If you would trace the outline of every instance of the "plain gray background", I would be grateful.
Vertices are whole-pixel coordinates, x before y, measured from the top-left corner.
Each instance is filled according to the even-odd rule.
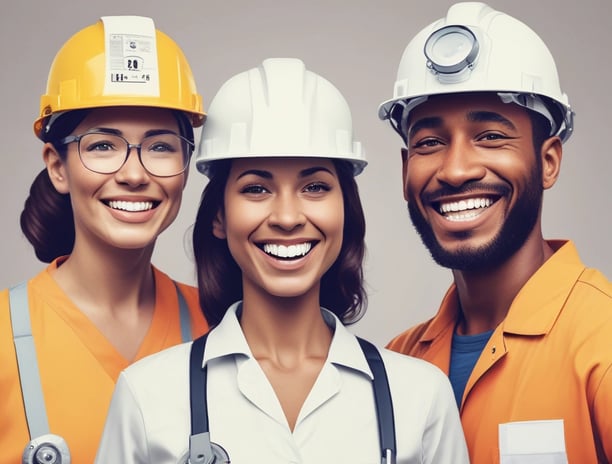
[[[4,3],[0,24],[2,131],[3,166],[0,172],[2,224],[0,288],[8,287],[39,272],[46,265],[38,261],[19,228],[19,216],[33,177],[42,169],[41,146],[31,130],[53,56],[72,34],[104,15],[133,14],[153,17],[157,27],[173,37],[183,49],[192,66],[206,108],[220,85],[233,74],[255,66],[268,57],[300,57],[308,68],[328,78],[342,91],[352,108],[356,138],[364,144],[370,165],[358,179],[366,214],[368,254],[365,273],[371,302],[365,317],[352,330],[381,344],[402,330],[433,315],[451,279],[450,271],[438,267],[431,259],[413,229],[402,198],[400,164],[401,139],[377,117],[378,103],[391,97],[397,67],[406,43],[420,28],[445,14],[451,0],[406,1],[326,0],[306,1],[190,0],[105,0],[101,1],[67,0],[52,2],[25,0]],[[611,157],[610,149],[612,94],[610,87],[612,31],[610,26],[611,0],[584,0],[580,2],[561,2],[557,0],[490,0],[489,5],[515,16],[532,27],[547,43],[557,61],[562,87],[576,113],[576,132],[565,146],[561,177],[556,186],[545,194],[544,229],[546,238],[571,238],[576,242],[584,262],[612,277],[610,185]],[[195,282],[188,238],[205,178],[192,168],[179,218],[159,239],[153,262],[179,281]]]

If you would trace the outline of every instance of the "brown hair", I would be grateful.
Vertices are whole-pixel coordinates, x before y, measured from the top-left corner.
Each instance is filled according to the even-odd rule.
[[[43,169],[35,178],[30,188],[29,195],[25,202],[23,211],[20,216],[20,223],[22,231],[34,248],[35,254],[39,260],[49,263],[58,257],[70,254],[74,246],[75,232],[73,212],[69,194],[62,194],[57,191],[50,180],[47,170]],[[44,142],[52,143],[62,160],[66,160],[67,146],[58,142],[71,133],[80,124],[91,110],[73,110],[60,115],[44,132],[42,136]],[[178,122],[180,134],[193,142],[193,129],[184,113],[175,111],[175,115]]]
[[[242,273],[231,254],[226,241],[216,238],[213,233],[213,221],[223,207],[225,187],[231,166],[231,160],[215,161],[211,167],[210,179],[202,194],[193,232],[193,241],[194,255],[196,263],[200,303],[208,323],[212,327],[220,322],[229,306],[242,298]],[[344,222],[342,247],[339,256],[323,277],[321,282],[320,305],[336,314],[344,324],[350,324],[359,320],[365,310],[367,300],[363,280],[363,260],[365,253],[365,220],[357,185],[354,178],[352,165],[346,161],[334,160],[336,169],[343,194],[344,206]]]

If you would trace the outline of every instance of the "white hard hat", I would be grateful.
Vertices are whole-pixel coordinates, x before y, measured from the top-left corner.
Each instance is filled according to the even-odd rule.
[[[215,160],[252,157],[322,157],[346,160],[352,163],[355,175],[359,174],[367,164],[361,144],[353,139],[352,118],[348,104],[337,88],[324,78],[306,69],[304,63],[300,59],[276,58],[264,60],[260,66],[233,76],[222,86],[209,105],[207,120],[202,131],[199,150],[196,156],[196,166],[200,172],[209,175],[210,163]]]
[[[565,142],[573,131],[573,114],[566,95],[561,90],[556,66],[553,57],[542,39],[524,23],[483,3],[477,2],[465,2],[451,5],[446,16],[424,28],[412,39],[405,49],[398,69],[393,98],[382,103],[378,112],[380,119],[390,119],[396,130],[404,137],[406,120],[410,110],[433,95],[472,92],[496,92],[504,102],[513,102],[544,115],[551,124],[551,135],[557,135]]]

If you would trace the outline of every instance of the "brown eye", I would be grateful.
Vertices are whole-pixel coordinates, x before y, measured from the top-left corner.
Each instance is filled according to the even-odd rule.
[[[481,137],[481,140],[488,140],[492,141],[501,139],[505,139],[508,138],[502,135],[503,134],[496,133],[488,133]]]
[[[324,183],[320,182],[316,182],[310,184],[306,186],[304,190],[307,192],[312,193],[326,192],[331,190],[330,186]]]
[[[417,154],[424,155],[433,153],[439,149],[443,144],[439,139],[433,138],[426,138],[418,141],[411,146],[412,150]]]
[[[253,194],[255,195],[260,194],[268,192],[267,191],[264,186],[258,185],[248,185],[246,186],[240,190],[241,193],[248,194]]]

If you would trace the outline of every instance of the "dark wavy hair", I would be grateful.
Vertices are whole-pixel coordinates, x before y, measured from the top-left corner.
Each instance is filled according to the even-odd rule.
[[[210,327],[214,327],[220,322],[230,305],[243,298],[242,273],[231,254],[226,241],[216,238],[213,233],[213,221],[223,207],[224,201],[224,193],[231,166],[231,160],[214,161],[210,175],[210,180],[203,191],[193,230],[193,247],[197,270],[200,305]],[[363,261],[365,254],[365,220],[357,184],[353,175],[353,168],[350,163],[340,160],[333,160],[343,194],[344,214],[343,243],[339,255],[335,262],[322,277],[320,297],[320,305],[333,312],[346,325],[357,322],[362,316],[367,305],[367,296],[364,288]]]
[[[23,233],[34,248],[35,254],[40,261],[48,263],[61,256],[70,254],[74,246],[75,235],[74,218],[69,194],[61,194],[55,189],[45,168],[37,175],[32,184],[22,212],[20,216],[20,225]],[[71,134],[74,130],[84,119],[91,110],[73,110],[60,115],[48,128],[43,134],[43,141],[51,143],[57,151],[61,159],[65,161],[67,154],[67,146],[59,143],[61,139]],[[180,134],[193,142],[194,138],[193,129],[187,117],[182,112],[174,111],[179,127]]]

